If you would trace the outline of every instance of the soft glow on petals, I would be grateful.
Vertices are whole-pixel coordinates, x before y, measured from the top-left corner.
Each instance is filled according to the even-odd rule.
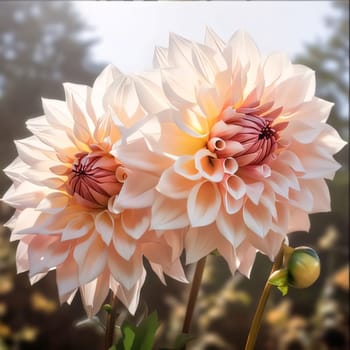
[[[345,144],[336,131],[326,123],[332,104],[315,97],[315,72],[305,66],[292,64],[285,54],[276,53],[263,58],[252,38],[243,31],[236,32],[226,43],[215,34],[213,30],[207,28],[204,46],[175,34],[170,34],[169,47],[156,49],[154,59],[156,67],[161,67],[162,80],[156,82],[163,91],[156,96],[157,104],[168,105],[167,109],[153,115],[142,127],[142,132],[146,139],[145,151],[168,157],[173,163],[163,168],[152,209],[152,229],[186,228],[190,223],[190,228],[185,235],[185,249],[188,263],[196,261],[210,252],[219,249],[233,273],[237,269],[249,277],[256,251],[260,251],[273,259],[286,235],[292,231],[309,229],[309,213],[330,210],[330,199],[325,179],[332,179],[340,166],[333,157]]]
[[[55,268],[60,302],[70,302],[79,288],[87,314],[91,316],[99,310],[110,289],[118,296],[131,312],[135,312],[145,277],[143,255],[149,260],[150,264],[156,264],[158,274],[162,280],[165,273],[181,281],[186,281],[179,258],[182,252],[176,240],[161,239],[151,231],[151,214],[158,181],[163,168],[172,164],[172,160],[161,154],[155,155],[150,151],[144,153],[142,161],[136,158],[145,142],[144,138],[132,138],[133,142],[126,145],[126,141],[144,122],[146,114],[139,98],[141,94],[139,85],[148,87],[153,84],[155,91],[159,90],[155,84],[140,77],[136,80],[123,74],[110,64],[98,77],[92,87],[68,83],[64,84],[65,101],[43,99],[44,115],[27,121],[27,127],[34,135],[16,142],[19,157],[5,170],[14,183],[2,199],[17,210],[9,223],[13,231],[11,240],[19,240],[17,255],[18,272],[29,270],[31,283],[38,281]],[[158,249],[168,253],[170,257],[147,254],[152,240],[156,240]],[[146,104],[147,95],[142,95],[142,103]],[[172,249],[171,242],[177,243]],[[158,109],[164,109],[167,104]]]

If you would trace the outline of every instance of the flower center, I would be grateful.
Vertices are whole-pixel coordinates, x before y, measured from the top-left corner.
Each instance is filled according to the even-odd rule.
[[[231,107],[224,112],[221,119],[215,123],[212,128],[207,146],[209,150],[215,153],[218,158],[234,157],[240,166],[248,165],[258,165],[267,162],[273,155],[278,146],[278,130],[281,128],[272,126],[272,120],[259,116],[235,112]]]
[[[95,151],[79,153],[75,155],[76,159],[72,166],[71,172],[68,176],[68,180],[66,184],[67,192],[73,196],[74,196],[78,203],[86,207],[95,208],[107,207],[109,198],[119,193],[123,184],[122,179],[117,179],[117,169],[121,168],[121,164],[117,162],[115,158],[109,154],[100,150]]]
[[[258,140],[265,139],[267,140],[275,135],[275,130],[270,127],[268,123],[267,125],[262,128],[259,135],[258,136]]]

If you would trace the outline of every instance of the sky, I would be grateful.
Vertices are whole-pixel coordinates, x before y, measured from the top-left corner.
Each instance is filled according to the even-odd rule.
[[[153,51],[155,46],[167,46],[169,32],[174,32],[190,39],[203,42],[206,25],[210,27],[226,41],[237,29],[242,29],[248,32],[254,39],[263,54],[279,51],[286,52],[291,58],[302,51],[305,43],[325,39],[329,33],[323,19],[333,11],[330,1],[213,1],[209,2],[193,1],[180,2],[176,1],[158,2],[78,1],[74,3],[80,15],[93,29],[87,36],[91,38],[91,33],[100,39],[91,52],[95,61],[100,61],[113,64],[126,73],[131,73],[151,69],[152,65]]]

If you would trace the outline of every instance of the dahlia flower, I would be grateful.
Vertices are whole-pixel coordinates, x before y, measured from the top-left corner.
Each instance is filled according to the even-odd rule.
[[[152,268],[163,282],[165,273],[182,281],[186,281],[179,259],[182,249],[181,232],[169,231],[165,233],[150,230],[151,210],[156,185],[159,179],[158,164],[147,164],[147,159],[143,161],[143,170],[134,171],[132,167],[126,167],[113,153],[123,146],[123,139],[144,118],[144,111],[138,100],[133,79],[120,73],[115,67],[108,66],[96,80],[92,88],[82,85],[64,84],[66,101],[43,100],[44,116],[28,120],[27,127],[34,135],[16,142],[18,158],[4,170],[14,183],[2,199],[17,210],[8,225],[12,230],[12,240],[19,240],[17,255],[18,272],[29,270],[30,279],[34,282],[46,275],[49,270],[55,269],[59,295],[61,302],[70,301],[80,287],[84,305],[89,315],[96,313],[111,289],[132,313],[136,310],[140,291],[145,278],[145,270],[143,266],[143,256],[148,259]]]
[[[333,103],[315,97],[315,72],[305,66],[292,64],[284,54],[275,53],[263,58],[253,41],[246,33],[239,31],[226,43],[210,30],[206,31],[205,45],[193,42],[174,34],[170,35],[168,48],[155,49],[154,62],[160,76],[147,85],[147,91],[139,92],[141,103],[148,113],[154,115],[141,129],[147,140],[147,147],[160,157],[165,156],[172,160],[172,165],[164,169],[157,187],[158,194],[152,208],[152,229],[191,227],[184,237],[187,262],[194,262],[216,249],[225,257],[232,272],[238,269],[248,276],[258,250],[273,260],[287,234],[298,229],[308,231],[310,226],[308,214],[330,210],[330,197],[325,179],[332,179],[340,165],[331,157],[345,145],[335,130],[326,123]],[[153,110],[152,97],[159,105],[168,106],[157,112]]]

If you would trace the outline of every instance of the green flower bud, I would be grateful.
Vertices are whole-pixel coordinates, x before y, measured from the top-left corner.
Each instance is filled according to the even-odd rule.
[[[111,313],[112,309],[112,306],[109,304],[104,304],[102,308],[103,308],[103,311],[104,309],[107,313]]]
[[[288,285],[297,288],[306,288],[312,285],[316,281],[320,274],[320,261],[318,256],[315,250],[311,248],[307,247],[296,247],[290,257],[287,264],[288,276],[287,275]]]

